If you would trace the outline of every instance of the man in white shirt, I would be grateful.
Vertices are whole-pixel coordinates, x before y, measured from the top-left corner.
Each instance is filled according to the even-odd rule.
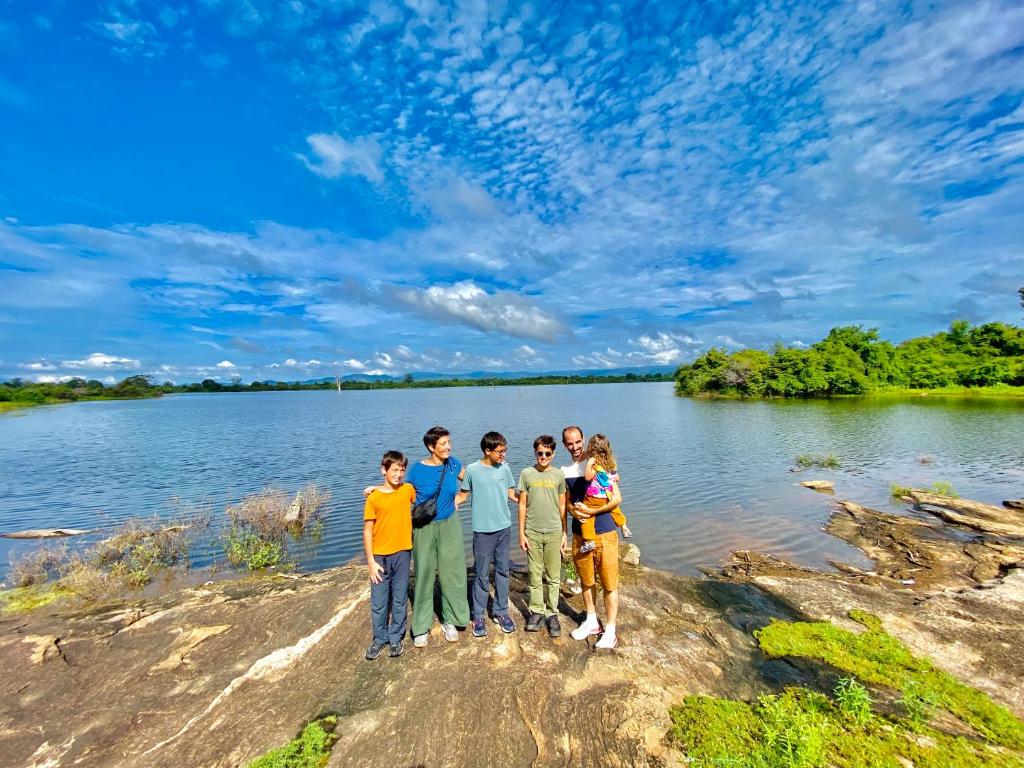
[[[567,508],[574,517],[572,523],[573,539],[572,544],[573,560],[581,582],[584,604],[587,616],[584,622],[570,634],[576,640],[583,640],[592,635],[601,635],[594,647],[598,649],[613,649],[616,644],[616,622],[618,610],[618,534],[610,510],[595,515],[595,530],[598,535],[596,548],[583,554],[579,551],[583,542],[580,521],[591,516],[576,504],[584,499],[588,483],[585,474],[587,459],[583,431],[577,426],[569,426],[562,430],[562,442],[574,462],[561,468],[565,476],[568,496]],[[603,593],[606,621],[603,631],[596,613],[596,577],[600,578]]]

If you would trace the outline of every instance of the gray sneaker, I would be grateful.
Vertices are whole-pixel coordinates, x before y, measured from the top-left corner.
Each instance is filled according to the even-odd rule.
[[[554,638],[561,637],[562,629],[557,616],[553,614],[547,617],[546,622],[547,630],[550,637]]]
[[[403,646],[402,641],[398,641],[390,644],[389,651],[389,657],[394,658],[400,656],[403,652]]]
[[[459,641],[458,632],[455,626],[449,623],[443,623],[441,626],[444,637],[447,641],[453,643]]]
[[[414,636],[413,641],[414,647],[421,648],[426,646],[428,642],[428,632],[423,634]]]
[[[373,642],[366,651],[364,659],[372,661],[379,657],[386,644],[384,644]]]

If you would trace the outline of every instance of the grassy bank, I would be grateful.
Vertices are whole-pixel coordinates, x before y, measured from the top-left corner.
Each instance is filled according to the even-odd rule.
[[[877,617],[854,611],[850,616],[864,627],[858,634],[825,622],[775,622],[754,633],[763,651],[772,658],[802,658],[844,674],[829,696],[805,687],[789,687],[782,694],[760,696],[754,703],[703,696],[688,696],[671,713],[674,726],[669,736],[687,753],[690,765],[759,768],[820,768],[837,765],[846,768],[910,765],[922,768],[1024,767],[1024,724],[1005,708],[921,658],[913,656],[905,646],[883,630]],[[966,728],[950,729],[951,717]],[[887,703],[877,708],[875,698]]]

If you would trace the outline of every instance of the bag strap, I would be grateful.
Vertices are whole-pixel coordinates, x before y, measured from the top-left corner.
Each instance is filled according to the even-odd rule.
[[[442,472],[438,484],[437,488],[431,498],[432,500],[436,500],[439,496],[442,487],[446,472],[448,468],[449,464],[449,459],[446,459],[443,463]]]

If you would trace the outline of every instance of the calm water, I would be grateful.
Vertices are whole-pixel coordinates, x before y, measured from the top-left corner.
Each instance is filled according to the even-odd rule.
[[[303,570],[344,563],[361,553],[361,488],[379,480],[379,455],[393,447],[419,459],[425,454],[419,437],[436,422],[452,430],[455,455],[467,462],[478,458],[479,435],[492,428],[509,439],[508,460],[516,472],[531,461],[532,438],[572,423],[609,434],[620,460],[625,511],[646,561],[687,574],[720,563],[731,549],[754,548],[818,567],[832,557],[865,566],[861,553],[821,532],[834,500],[797,486],[800,479],[827,478],[836,482],[837,496],[889,511],[907,511],[888,499],[888,483],[921,486],[940,480],[951,482],[962,496],[995,503],[1024,495],[1024,402],[956,401],[921,398],[897,402],[766,402],[698,401],[673,397],[671,384],[611,384],[570,386],[187,395],[144,401],[96,402],[41,408],[0,416],[0,531],[45,527],[98,528],[134,515],[170,514],[173,498],[223,505],[269,485],[294,491],[311,480],[332,491],[323,541],[296,552]],[[843,469],[790,473],[796,454],[833,452],[842,458]],[[0,539],[0,570],[12,553],[34,544]],[[195,555],[199,566],[218,557],[212,534]],[[560,445],[555,459],[566,464],[567,455]],[[468,509],[462,519],[468,533]]]

